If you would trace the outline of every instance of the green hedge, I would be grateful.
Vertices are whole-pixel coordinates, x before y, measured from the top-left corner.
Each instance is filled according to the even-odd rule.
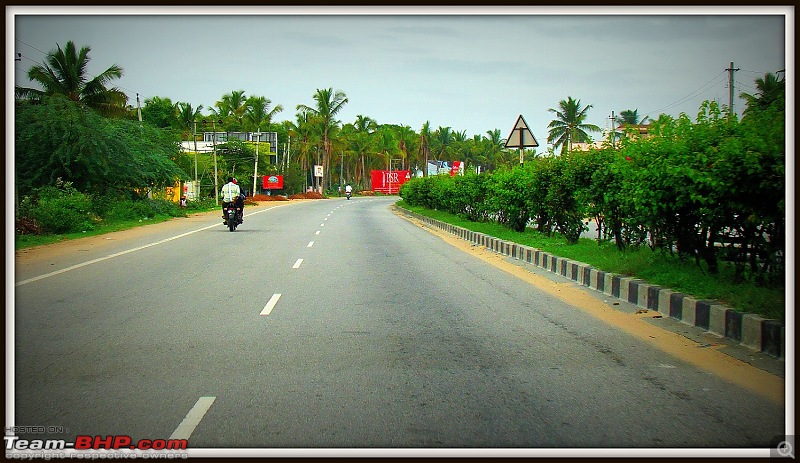
[[[569,243],[577,243],[587,218],[594,218],[601,230],[601,239],[613,239],[619,248],[646,246],[702,262],[709,273],[718,273],[719,258],[734,262],[736,281],[753,280],[761,284],[782,285],[785,273],[785,149],[783,111],[769,110],[749,115],[740,122],[721,111],[715,103],[705,102],[694,124],[684,115],[676,119],[663,115],[651,125],[651,136],[643,139],[627,139],[618,147],[573,152],[562,156],[537,158],[524,165],[480,175],[472,174],[457,177],[435,176],[411,179],[400,188],[400,196],[411,205],[449,212],[472,221],[494,221],[518,232],[531,227],[547,235],[559,234]]]

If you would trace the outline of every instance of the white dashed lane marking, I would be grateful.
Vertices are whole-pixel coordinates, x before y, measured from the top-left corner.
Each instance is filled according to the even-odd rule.
[[[260,313],[260,315],[265,316],[269,315],[272,311],[276,305],[281,296],[281,293],[277,293],[272,296],[263,309]]]

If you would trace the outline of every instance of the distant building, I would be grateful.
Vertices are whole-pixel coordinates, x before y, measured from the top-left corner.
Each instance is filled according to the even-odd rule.
[[[635,137],[648,138],[649,136],[649,125],[638,124],[638,125],[626,124],[619,127],[615,127],[614,132],[614,143],[616,147],[622,139],[631,136]],[[572,151],[577,150],[586,151],[590,149],[599,149],[603,147],[603,145],[610,142],[611,131],[607,129],[602,131],[602,139],[591,143],[575,142],[572,143]]]
[[[277,155],[277,132],[262,132],[258,133],[252,132],[216,132],[216,141],[214,138],[215,132],[202,132],[202,140],[194,141],[195,140],[181,141],[181,147],[186,152],[194,152],[196,142],[197,152],[212,152],[215,144],[221,144],[225,143],[229,140],[237,140],[250,142],[269,143],[269,155]],[[267,148],[264,144],[262,149]]]

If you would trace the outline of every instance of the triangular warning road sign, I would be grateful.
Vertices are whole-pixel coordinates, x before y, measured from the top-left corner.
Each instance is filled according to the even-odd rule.
[[[506,148],[538,147],[539,145],[524,119],[522,115],[520,115],[513,128],[505,144]]]

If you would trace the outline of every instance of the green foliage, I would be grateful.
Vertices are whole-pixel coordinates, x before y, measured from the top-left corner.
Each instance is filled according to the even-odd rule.
[[[174,217],[185,216],[185,211],[170,200],[141,198],[127,198],[107,196],[103,197],[82,193],[76,190],[71,183],[57,179],[55,186],[45,186],[22,198],[18,212],[18,224],[26,224],[25,230],[18,229],[18,233],[43,234],[66,234],[94,230],[112,223],[140,220],[148,220],[157,217]],[[189,201],[187,209],[207,210],[215,204],[212,198],[201,202]]]
[[[19,217],[31,220],[42,233],[61,233],[78,232],[93,229],[98,217],[93,209],[94,203],[92,196],[79,192],[68,182],[62,182],[59,178],[55,186],[42,187],[33,197],[29,196],[24,197],[20,202]]]
[[[175,133],[132,121],[105,118],[81,105],[64,98],[45,98],[39,103],[20,102],[16,109],[16,123],[15,146],[17,179],[20,191],[31,191],[43,185],[54,186],[58,177],[68,181],[79,191],[91,194],[105,195],[112,192],[171,185],[179,178],[189,178],[174,162],[181,150]]]
[[[493,174],[489,183],[488,192],[488,207],[498,223],[504,224],[516,231],[523,231],[527,225],[530,218],[530,210],[529,192],[533,184],[532,170],[518,167],[510,168],[502,168]]]
[[[552,236],[555,232],[569,243],[578,243],[586,218],[595,218],[601,229],[600,240],[612,238],[619,250],[647,245],[652,250],[694,260],[697,267],[712,274],[720,273],[720,259],[733,263],[733,282],[753,281],[765,285],[781,285],[785,274],[785,164],[784,113],[778,103],[759,111],[750,111],[741,123],[711,102],[704,102],[694,123],[685,114],[677,118],[661,117],[652,124],[652,136],[645,138],[632,137],[623,141],[618,149],[606,148],[533,159],[523,167],[501,169],[488,175],[470,175],[455,178],[435,176],[409,181],[399,193],[408,204],[452,213],[475,221],[490,220],[519,232],[524,232],[530,223],[541,234]]]

